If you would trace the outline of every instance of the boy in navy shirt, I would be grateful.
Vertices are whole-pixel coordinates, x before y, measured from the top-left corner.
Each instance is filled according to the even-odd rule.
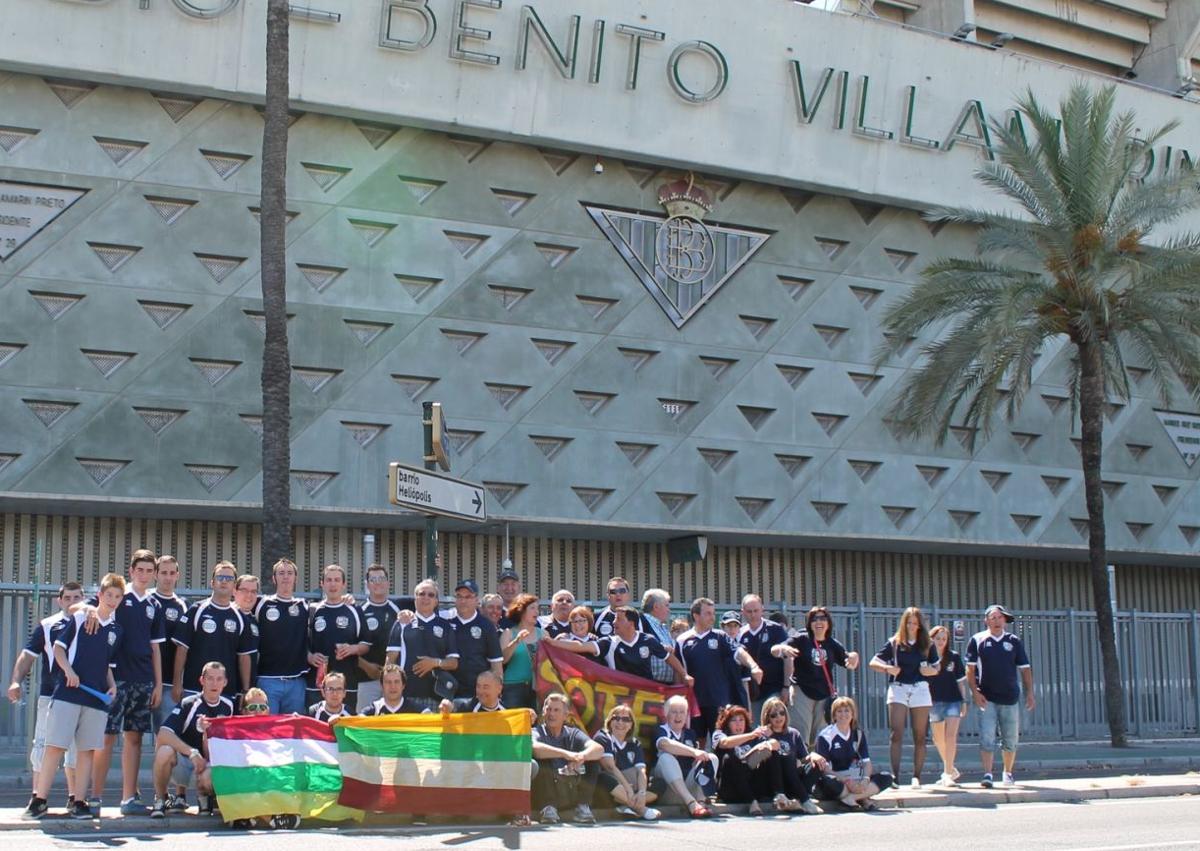
[[[137,784],[144,735],[152,730],[152,712],[161,702],[163,678],[161,649],[166,637],[165,611],[152,591],[155,583],[156,555],[148,549],[138,549],[131,555],[128,572],[128,590],[115,615],[123,633],[123,642],[116,656],[114,674],[117,684],[117,697],[108,708],[104,747],[96,756],[93,769],[93,790],[98,800],[88,802],[98,811],[118,733],[123,733],[121,815],[145,815],[149,809],[139,798]],[[89,603],[96,604],[94,597]]]
[[[259,636],[258,668],[256,684],[266,693],[272,714],[303,713],[307,704],[305,697],[305,678],[309,670],[307,637],[309,610],[308,601],[294,596],[298,575],[297,565],[289,559],[280,559],[271,567],[276,593],[259,598],[254,610]]]
[[[77,749],[77,796],[68,813],[72,818],[87,819],[93,817],[87,801],[94,752],[103,747],[107,714],[105,700],[95,694],[106,695],[110,702],[118,692],[112,668],[123,637],[121,628],[116,622],[115,611],[122,603],[125,593],[125,582],[121,576],[109,573],[101,581],[96,613],[100,626],[90,634],[83,627],[90,614],[84,610],[73,614],[53,640],[55,660],[62,673],[57,680],[47,720],[45,752],[36,790],[22,816],[26,819],[38,819],[46,815],[49,790],[62,756],[73,742]]]
[[[234,584],[237,578],[236,567],[227,560],[214,565],[211,575],[212,596],[192,605],[180,623],[174,641],[177,646],[174,676],[173,697],[178,704],[185,694],[196,694],[204,666],[211,661],[219,661],[228,675],[223,694],[233,700],[250,687],[252,636],[247,620],[232,603]],[[237,678],[231,675],[237,670]]]
[[[1014,620],[1013,615],[1001,605],[992,604],[986,609],[984,617],[988,629],[972,636],[963,655],[967,670],[967,681],[980,712],[980,740],[983,775],[981,786],[988,789],[993,786],[992,768],[998,732],[1001,742],[1003,766],[1003,786],[1014,786],[1013,770],[1019,736],[1019,699],[1018,670],[1024,685],[1026,710],[1033,711],[1035,704],[1031,666],[1022,642],[1017,636],[1007,630],[1007,625]]]
[[[55,687],[56,669],[53,651],[54,638],[64,625],[70,609],[84,599],[82,587],[78,582],[67,582],[60,587],[56,600],[60,610],[42,620],[36,625],[15,664],[11,683],[8,690],[8,697],[13,704],[20,702],[22,691],[21,683],[31,670],[34,663],[40,661],[40,679],[35,730],[30,757],[33,789],[36,789],[45,749],[45,733],[51,698]],[[68,808],[74,798],[75,782],[75,749],[73,744],[66,753],[65,768],[68,790]]]
[[[336,671],[346,676],[345,703],[350,711],[355,711],[357,705],[358,659],[371,648],[365,637],[365,627],[361,611],[345,601],[345,571],[340,565],[330,564],[323,569],[322,586],[325,596],[323,600],[311,607],[308,631],[309,663],[313,667],[305,697],[316,702],[325,673]]]

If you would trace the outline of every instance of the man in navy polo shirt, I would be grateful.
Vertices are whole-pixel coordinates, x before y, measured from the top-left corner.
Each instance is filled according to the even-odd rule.
[[[551,602],[551,611],[550,615],[539,618],[539,622],[547,636],[556,637],[570,634],[569,614],[576,604],[574,595],[568,589],[561,589],[553,595]]]
[[[503,659],[499,642],[499,633],[493,623],[482,615],[478,608],[478,585],[472,579],[462,579],[455,588],[455,614],[448,619],[455,630],[455,638],[459,654],[459,662],[455,675],[458,685],[455,697],[468,699],[476,693],[475,683],[478,676],[485,671],[490,671],[503,679]]]
[[[96,694],[115,698],[117,691],[113,668],[122,640],[122,628],[116,623],[115,610],[122,604],[126,591],[124,578],[111,572],[102,579],[94,615],[98,626],[90,633],[83,627],[92,613],[82,610],[72,614],[54,639],[55,663],[62,673],[57,679],[47,720],[45,752],[35,792],[22,816],[26,819],[40,819],[48,813],[47,797],[61,758],[73,742],[77,749],[77,797],[72,803],[68,816],[78,819],[93,818],[93,813],[87,802],[94,753],[103,747],[107,711],[104,700]]]
[[[177,645],[173,642],[181,620],[186,615],[188,603],[174,592],[181,573],[176,559],[173,555],[165,554],[159,556],[156,562],[154,595],[163,609],[166,639],[160,646],[161,667],[164,684],[162,698],[152,714],[155,729],[161,726],[175,706],[170,686],[173,679]]]
[[[41,620],[34,628],[27,643],[17,658],[8,692],[9,700],[16,705],[22,698],[22,682],[32,669],[34,663],[40,661],[40,680],[34,736],[30,756],[32,786],[36,790],[45,750],[45,733],[51,699],[56,685],[56,674],[61,674],[54,662],[54,639],[65,625],[71,608],[85,599],[79,582],[67,582],[60,587],[56,600],[59,611]],[[75,785],[75,750],[73,746],[66,751],[65,772],[68,789],[68,807],[73,804]]]
[[[173,688],[173,697],[178,705],[185,694],[197,694],[203,667],[210,661],[220,661],[227,675],[223,693],[236,703],[241,693],[250,688],[252,637],[248,621],[232,603],[232,595],[237,576],[236,567],[229,561],[219,561],[211,570],[212,596],[192,605],[180,622],[174,642],[177,646]],[[233,677],[228,673],[236,670],[239,676]]]
[[[993,786],[992,768],[998,732],[1001,742],[1003,766],[1003,786],[1015,786],[1013,771],[1019,736],[1019,702],[1021,691],[1018,681],[1018,670],[1024,686],[1026,710],[1032,711],[1035,706],[1032,671],[1023,642],[1006,628],[1015,618],[1002,605],[994,604],[985,609],[984,618],[987,628],[971,638],[963,655],[967,670],[967,681],[979,710],[981,761],[984,774],[981,784],[985,789]]]
[[[308,661],[312,669],[306,689],[306,701],[311,704],[320,699],[320,689],[325,672],[341,672],[346,678],[345,703],[350,712],[356,711],[358,694],[358,659],[369,651],[370,646],[365,637],[365,626],[361,612],[345,600],[346,576],[343,566],[330,563],[322,571],[322,588],[325,598],[310,608],[308,628]]]
[[[685,670],[692,680],[700,715],[692,719],[691,726],[702,747],[712,731],[721,708],[729,704],[749,706],[748,696],[742,683],[738,666],[742,664],[750,667],[752,676],[761,680],[762,670],[747,652],[721,631],[713,629],[716,621],[715,603],[707,598],[697,598],[690,607],[694,627],[680,635],[676,642]]]
[[[163,678],[161,647],[166,638],[164,610],[152,591],[155,583],[156,555],[148,549],[138,549],[131,555],[128,572],[128,589],[115,615],[125,637],[116,656],[114,674],[117,684],[117,697],[108,708],[104,747],[94,759],[92,785],[96,799],[102,798],[117,735],[123,732],[121,815],[145,815],[150,807],[141,801],[137,786],[137,775],[141,760],[143,736],[152,730],[152,711],[161,702]],[[97,606],[98,600],[93,598],[88,604]],[[101,802],[97,800],[94,808],[98,809]]]
[[[439,593],[438,584],[429,578],[417,584],[414,591],[416,613],[410,620],[397,620],[390,634],[387,651],[387,662],[397,664],[405,671],[407,692],[412,697],[422,699],[434,698],[437,671],[456,671],[459,661],[456,633],[450,622],[438,614]],[[441,694],[441,697],[453,698],[453,694]]]
[[[415,609],[415,603],[410,596],[393,601],[390,597],[390,578],[387,568],[380,564],[371,564],[366,571],[367,599],[359,606],[365,625],[364,639],[371,645],[369,651],[358,659],[359,688],[358,703],[364,707],[373,703],[382,696],[381,676],[382,668],[386,662],[387,646],[392,627],[401,611]]]
[[[761,598],[755,594],[748,594],[743,598],[741,609],[744,624],[739,634],[738,641],[763,670],[762,682],[751,688],[752,705],[751,710],[752,718],[760,719],[763,704],[771,697],[779,697],[786,703],[790,702],[785,675],[785,661],[772,655],[771,648],[788,640],[788,633],[785,627],[764,618],[764,608]]]
[[[298,577],[298,568],[294,562],[287,558],[276,561],[271,570],[276,592],[259,598],[253,612],[259,631],[258,675],[256,683],[267,696],[271,714],[303,714],[306,710],[305,677],[308,672],[308,630],[309,608],[307,601],[294,596]]]
[[[608,581],[606,593],[609,604],[597,614],[595,620],[595,631],[598,636],[603,637],[613,634],[615,628],[616,610],[621,607],[631,605],[632,594],[630,584],[624,577],[616,576]],[[644,615],[639,613],[638,622],[638,631],[653,634],[653,628]]]
[[[641,621],[640,613],[628,605],[615,610],[615,633],[592,641],[579,641],[563,637],[545,639],[557,648],[597,657],[600,662],[615,670],[647,679],[653,679],[653,660],[658,659],[663,661],[675,671],[678,681],[683,682],[686,675],[683,666],[663,645],[653,634],[638,631]]]

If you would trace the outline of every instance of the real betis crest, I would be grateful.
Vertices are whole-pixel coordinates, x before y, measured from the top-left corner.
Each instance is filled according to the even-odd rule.
[[[657,196],[668,215],[625,211],[584,204],[587,212],[677,328],[681,327],[770,239],[770,232],[702,222],[703,217],[713,209],[711,194],[690,177],[662,185]]]

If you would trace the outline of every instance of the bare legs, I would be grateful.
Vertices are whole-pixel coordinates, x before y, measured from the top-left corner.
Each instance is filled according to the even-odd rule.
[[[887,706],[890,735],[889,750],[892,775],[898,778],[903,744],[903,737],[906,721],[911,718],[913,745],[913,778],[919,778],[923,770],[926,753],[926,740],[929,723],[929,707],[910,708],[898,703],[891,703]]]

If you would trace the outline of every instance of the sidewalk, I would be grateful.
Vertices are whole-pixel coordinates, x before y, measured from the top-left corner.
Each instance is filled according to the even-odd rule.
[[[973,785],[948,789],[930,786],[916,791],[906,788],[890,790],[876,798],[880,809],[902,809],[932,807],[964,807],[989,808],[1010,804],[1042,802],[1076,802],[1092,800],[1167,797],[1200,794],[1200,772],[1185,774],[1146,776],[1110,776],[1024,782],[1014,788],[985,790]],[[178,815],[159,820],[142,817],[120,817],[115,807],[105,807],[102,821],[73,821],[61,816],[49,816],[36,823],[20,820],[20,808],[0,808],[0,831],[38,831],[48,835],[123,835],[192,832],[222,832],[230,830],[217,816]],[[406,817],[374,817],[355,829],[372,830],[406,827],[413,823]],[[480,825],[504,829],[504,824],[488,819],[455,820],[430,818],[430,825],[462,824],[476,830]],[[714,805],[713,810],[718,817],[746,816],[746,805]],[[663,818],[684,819],[686,814],[681,807],[663,807]],[[621,818],[611,811],[596,811],[600,822],[615,821]],[[821,806],[826,813],[846,812],[836,803],[824,802]],[[314,821],[305,823],[304,829],[332,827],[332,823]]]

